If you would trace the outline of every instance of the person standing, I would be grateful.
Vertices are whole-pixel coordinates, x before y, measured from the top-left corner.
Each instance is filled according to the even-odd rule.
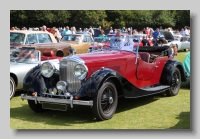
[[[159,29],[157,27],[156,29],[153,33],[153,43],[156,44],[157,42],[157,41],[159,34]]]
[[[76,34],[76,29],[73,25],[72,30],[72,34]]]
[[[44,24],[42,27],[42,31],[47,32],[48,32],[47,29],[47,28]]]
[[[112,36],[111,40],[110,41],[110,48],[120,49],[118,48],[120,48],[120,44],[122,40],[121,39],[122,36],[120,35],[122,34],[120,29],[118,29],[115,36]]]
[[[89,31],[92,35],[93,38],[94,36],[94,31],[92,26],[90,26]]]
[[[113,34],[113,28],[111,26],[110,29],[109,34]]]
[[[71,34],[73,33],[69,30],[69,26],[66,26],[65,30],[63,31],[62,35]]]
[[[98,40],[99,38],[100,42],[104,41],[104,38],[107,37],[104,33],[104,30],[102,28],[101,32],[102,33],[98,35]]]

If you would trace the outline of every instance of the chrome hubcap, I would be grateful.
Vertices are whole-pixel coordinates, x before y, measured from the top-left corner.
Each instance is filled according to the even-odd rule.
[[[113,98],[111,97],[109,97],[109,104],[112,104],[113,102]]]

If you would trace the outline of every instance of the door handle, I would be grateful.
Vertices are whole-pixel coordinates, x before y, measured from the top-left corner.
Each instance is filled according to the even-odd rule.
[[[159,67],[157,65],[156,64],[154,71],[155,70]]]

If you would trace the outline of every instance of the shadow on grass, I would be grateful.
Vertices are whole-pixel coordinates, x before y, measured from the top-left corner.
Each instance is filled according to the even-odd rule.
[[[92,110],[89,106],[84,106],[74,105],[74,108],[71,108],[70,105],[67,105],[68,110],[67,111],[63,111],[47,110],[46,112],[42,113],[36,113],[30,109],[27,101],[27,105],[24,105],[21,107],[10,108],[10,117],[14,119],[19,119],[23,121],[30,121],[35,123],[36,122],[40,123],[43,122],[46,124],[59,126],[75,126],[75,124],[84,124],[91,123],[100,122],[95,119],[93,115]],[[116,112],[117,113],[119,113],[127,110],[136,108],[145,105],[157,100],[158,98],[163,96],[164,95],[160,94],[159,95],[143,97],[142,98],[132,99],[119,98],[118,102],[118,106]],[[18,92],[16,97],[20,95],[20,94],[24,92]],[[18,101],[22,101],[21,99]]]
[[[181,82],[181,89],[189,89],[190,91],[190,81],[185,81],[187,82]]]
[[[175,118],[179,119],[179,122],[174,126],[168,129],[188,129],[189,130],[190,129],[191,131],[190,124],[190,112],[182,112]]]

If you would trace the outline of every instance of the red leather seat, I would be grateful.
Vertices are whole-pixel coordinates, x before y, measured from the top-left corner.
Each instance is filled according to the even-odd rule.
[[[43,54],[43,56],[52,57],[54,56],[54,52],[52,51],[44,51]]]
[[[143,61],[150,63],[149,62],[150,58],[150,54],[146,52],[138,52],[138,53]]]
[[[59,57],[55,56],[53,51],[44,51],[43,54],[43,56],[41,56],[41,61],[53,59],[56,59],[61,60],[62,57]]]

